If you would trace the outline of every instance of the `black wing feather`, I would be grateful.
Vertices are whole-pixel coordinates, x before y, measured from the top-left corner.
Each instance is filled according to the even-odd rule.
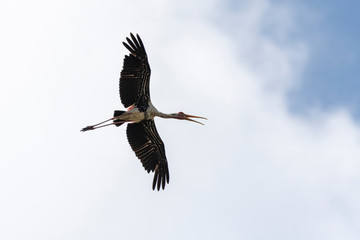
[[[165,149],[164,144],[159,135],[156,129],[155,124],[153,120],[145,120],[138,123],[129,123],[127,126],[127,137],[129,142],[132,149],[140,160],[145,170],[149,172],[154,170],[153,189],[157,186],[158,191],[160,189],[160,185],[164,190],[166,182],[169,183],[169,174],[168,165],[165,153]]]
[[[143,44],[138,34],[137,38],[130,32],[130,38],[126,38],[127,42],[123,42],[123,44],[130,52],[130,54],[125,56],[123,64],[123,68],[121,72],[120,79],[120,96],[122,104],[127,108],[134,104],[141,110],[148,108],[148,101],[150,101],[149,84],[151,70],[148,61],[147,55]]]

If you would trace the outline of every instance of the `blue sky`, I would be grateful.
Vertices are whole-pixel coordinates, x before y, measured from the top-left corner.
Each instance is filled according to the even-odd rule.
[[[317,105],[323,108],[330,109],[334,107],[347,106],[355,117],[359,119],[359,104],[360,100],[358,92],[360,85],[359,77],[360,71],[359,65],[360,59],[359,55],[360,49],[359,44],[360,35],[360,31],[357,26],[359,21],[358,10],[360,6],[359,1],[292,1],[304,7],[316,17],[315,21],[310,21],[303,16],[300,20],[300,30],[302,34],[302,38],[308,42],[311,50],[311,56],[304,70],[303,77],[302,86],[291,93],[289,97],[292,102],[295,109],[298,108],[305,112],[308,106]]]
[[[0,3],[1,44],[0,99],[1,118],[0,185],[0,211],[1,239],[247,239],[255,240],[272,239],[359,239],[360,211],[360,127],[358,122],[357,67],[359,60],[356,3],[348,2],[346,6],[334,1],[327,1],[326,5],[319,1],[280,1],[262,0],[227,2],[216,0],[185,1],[181,0],[87,1],[35,1],[4,1]],[[126,50],[121,43],[132,31],[141,35],[149,57],[152,73],[150,86],[152,101],[158,110],[168,113],[180,111],[209,118],[205,126],[156,118],[156,126],[165,144],[171,180],[165,191],[155,192],[151,189],[152,175],[145,172],[126,141],[126,127],[111,127],[81,134],[80,128],[111,117],[114,109],[122,109],[118,94],[118,80]]]
[[[273,29],[273,25],[263,26],[263,34],[268,35],[274,40],[282,43],[300,40],[305,41],[309,50],[309,58],[302,72],[301,83],[288,92],[289,106],[293,111],[302,114],[307,114],[309,107],[317,106],[317,107],[329,110],[340,107],[346,106],[357,120],[359,117],[359,100],[358,88],[360,83],[357,76],[359,76],[359,44],[360,33],[357,26],[359,2],[355,1],[347,1],[343,2],[333,1],[293,1],[271,0],[271,4],[279,6],[284,6],[292,10],[293,24],[297,25],[285,34],[285,36],[277,36]],[[228,12],[241,11],[241,7],[252,1],[233,1],[228,3]]]

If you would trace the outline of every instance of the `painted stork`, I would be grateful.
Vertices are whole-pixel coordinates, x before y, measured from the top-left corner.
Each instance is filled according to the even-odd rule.
[[[125,111],[116,110],[112,118],[97,124],[83,128],[81,131],[85,131],[92,130],[110,125],[114,125],[118,127],[124,123],[129,123],[127,126],[127,138],[132,149],[140,160],[143,166],[147,172],[155,172],[152,185],[153,191],[156,186],[159,191],[161,186],[164,190],[166,182],[169,183],[169,174],[167,158],[166,157],[164,144],[157,131],[154,121],[154,117],[171,118],[191,121],[197,123],[204,124],[190,118],[197,118],[206,119],[206,118],[197,116],[189,115],[182,112],[167,114],[158,111],[152,104],[150,98],[149,86],[150,76],[150,68],[147,55],[142,41],[138,34],[135,36],[130,32],[131,39],[127,37],[127,42],[122,43],[131,53],[125,56],[119,82],[121,102],[127,110]]]

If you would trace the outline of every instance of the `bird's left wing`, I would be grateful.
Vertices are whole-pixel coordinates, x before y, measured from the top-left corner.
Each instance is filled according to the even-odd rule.
[[[161,185],[164,190],[166,182],[169,183],[169,174],[168,165],[165,153],[165,149],[164,144],[159,135],[156,128],[153,120],[145,120],[138,123],[129,123],[127,126],[127,137],[129,142],[132,149],[140,160],[143,166],[148,172],[155,171],[154,175],[153,184],[153,190],[157,186],[158,191]]]
[[[141,108],[142,106],[146,108],[150,99],[149,87],[150,75],[151,72],[146,52],[143,44],[141,39],[138,34],[136,37],[131,33],[130,34],[131,39],[126,38],[127,42],[123,42],[124,46],[130,51],[130,54],[125,56],[123,66],[121,73],[119,86],[120,88],[120,95],[121,101],[126,108],[134,104]]]

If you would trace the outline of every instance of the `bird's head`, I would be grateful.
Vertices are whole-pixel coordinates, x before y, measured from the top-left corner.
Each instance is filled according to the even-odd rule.
[[[190,121],[204,125],[204,124],[195,120],[191,119],[192,118],[198,118],[207,120],[207,118],[201,117],[199,116],[189,115],[182,112],[177,112],[179,113],[174,113],[170,115],[174,116],[172,117],[180,120],[186,120]]]

